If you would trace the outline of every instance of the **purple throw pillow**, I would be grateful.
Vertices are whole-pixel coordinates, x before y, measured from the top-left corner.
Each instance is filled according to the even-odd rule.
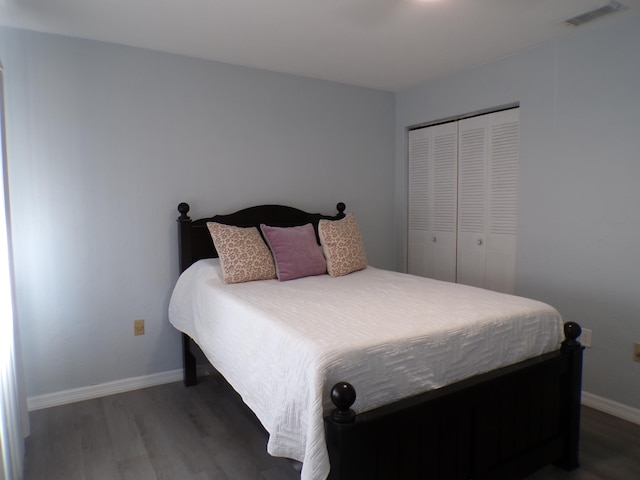
[[[284,281],[298,278],[326,273],[326,261],[320,247],[317,242],[314,227],[310,223],[302,226],[290,227],[275,227],[261,224],[260,227],[271,250],[275,261],[276,271],[279,280]]]

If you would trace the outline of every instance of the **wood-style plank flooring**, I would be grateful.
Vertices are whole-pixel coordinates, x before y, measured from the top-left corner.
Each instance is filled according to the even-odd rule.
[[[31,413],[31,436],[27,439],[25,480],[206,480],[299,480],[299,474],[292,462],[285,459],[271,457],[266,452],[267,436],[257,420],[242,404],[233,390],[216,376],[207,376],[195,387],[186,388],[179,382],[37,411]],[[525,480],[640,480],[640,427],[589,408],[583,408],[581,450],[581,469],[568,473],[550,465]]]
[[[583,406],[581,420],[580,455],[580,468],[571,472],[549,466],[526,478],[526,480],[640,480],[640,426],[590,408]]]
[[[26,442],[25,480],[276,480],[300,479],[290,460],[272,457],[266,453],[267,436],[258,421],[226,383],[212,375],[200,379],[200,385],[186,388],[179,382],[31,412],[31,433]]]

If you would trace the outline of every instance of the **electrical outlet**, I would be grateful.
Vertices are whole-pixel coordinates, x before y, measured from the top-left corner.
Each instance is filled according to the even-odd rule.
[[[583,327],[581,335],[579,339],[580,343],[585,347],[591,347],[592,345],[592,330],[584,328]]]
[[[640,362],[640,342],[636,342],[635,344],[634,342],[634,361],[636,362]]]
[[[144,319],[137,319],[135,320],[134,321],[134,335],[136,336],[145,334],[144,323]]]

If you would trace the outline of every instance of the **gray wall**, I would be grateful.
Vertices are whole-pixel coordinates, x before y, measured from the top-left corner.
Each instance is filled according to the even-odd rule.
[[[179,339],[165,317],[168,299],[177,274],[175,207],[181,200],[192,203],[192,218],[266,202],[293,204],[311,210],[330,212],[340,199],[357,215],[372,265],[404,269],[406,250],[406,126],[517,102],[521,105],[521,166],[517,293],[554,304],[565,317],[593,330],[594,347],[586,352],[585,391],[640,409],[640,364],[631,362],[632,341],[640,341],[640,257],[638,253],[640,189],[640,93],[640,15],[630,15],[621,20],[575,31],[572,36],[397,93],[390,93],[95,42],[0,28],[0,58],[6,69],[7,126],[19,317],[29,397],[180,368]],[[132,320],[145,318],[147,335],[133,338]]]
[[[282,203],[331,214],[337,201],[344,201],[361,226],[370,263],[382,267],[394,267],[395,238],[392,227],[394,210],[394,94],[385,92],[102,43],[0,28],[0,59],[5,66],[10,189],[14,236],[18,316],[20,324],[28,396],[32,396],[181,368],[179,335],[168,323],[166,311],[171,290],[178,274],[176,207],[181,200],[192,203],[192,218],[263,203]],[[146,336],[133,337],[133,319],[146,319]]]
[[[397,266],[403,269],[406,255],[406,127],[418,124],[516,102],[520,102],[520,192],[518,249],[516,273],[517,293],[546,301],[559,309],[565,320],[574,320],[593,330],[593,346],[585,355],[584,389],[590,393],[640,409],[640,364],[632,361],[633,341],[640,341],[640,213],[640,15],[630,15],[615,22],[596,24],[574,32],[570,36],[500,60],[463,71],[398,93],[396,112],[396,228],[398,237]]]

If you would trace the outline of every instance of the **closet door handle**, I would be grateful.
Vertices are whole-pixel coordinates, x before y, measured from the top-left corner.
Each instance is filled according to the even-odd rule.
[[[483,241],[482,239],[478,239],[477,241],[477,245],[479,246],[483,245]]]
[[[432,239],[433,242],[436,242],[437,241],[437,237],[434,236]]]

